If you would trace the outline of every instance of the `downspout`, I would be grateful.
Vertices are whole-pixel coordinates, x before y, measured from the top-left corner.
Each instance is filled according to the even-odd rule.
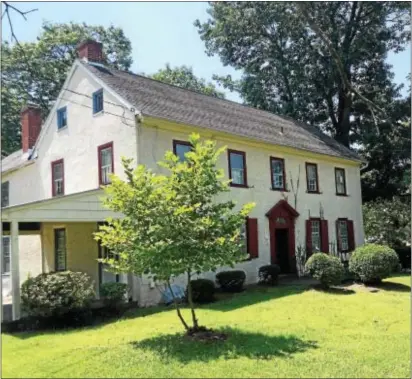
[[[131,287],[132,293],[132,300],[138,302],[141,306],[142,296],[142,285],[143,281],[141,276],[138,277],[129,272],[128,277],[128,282]],[[131,107],[131,112],[133,112],[134,116],[136,136],[136,168],[140,163],[140,136],[141,124],[143,121],[143,116],[141,112]],[[136,287],[136,292],[135,290]]]

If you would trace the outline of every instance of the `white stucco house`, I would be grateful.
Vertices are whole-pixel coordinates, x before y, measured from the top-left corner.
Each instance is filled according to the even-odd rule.
[[[246,271],[248,284],[257,281],[257,269],[263,264],[278,263],[284,273],[295,271],[294,255],[297,246],[328,252],[331,245],[336,244],[338,251],[349,251],[364,241],[361,205],[360,157],[314,127],[264,111],[179,88],[144,77],[105,67],[101,44],[88,40],[79,47],[79,59],[74,62],[53,108],[43,123],[38,108],[29,106],[22,110],[22,148],[2,160],[1,198],[2,202],[2,274],[11,276],[13,319],[20,318],[20,285],[29,275],[58,270],[73,270],[86,272],[95,280],[97,294],[100,283],[117,279],[129,284],[130,296],[143,307],[160,301],[158,286],[145,277],[108,274],[96,259],[107,252],[93,239],[93,234],[107,217],[121,217],[102,207],[101,198],[105,194],[100,186],[108,183],[108,172],[125,178],[121,164],[121,156],[133,158],[134,162],[160,171],[156,164],[167,150],[172,150],[184,160],[184,154],[190,147],[187,141],[190,133],[197,132],[204,138],[216,140],[219,146],[227,146],[227,153],[221,156],[219,164],[232,181],[231,192],[223,195],[235,199],[239,205],[252,201],[257,203],[246,224],[247,249],[251,259],[238,264],[238,268]],[[214,278],[214,273],[204,273],[205,277]]]

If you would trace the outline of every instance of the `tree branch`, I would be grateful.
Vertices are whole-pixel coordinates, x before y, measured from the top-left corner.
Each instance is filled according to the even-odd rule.
[[[357,96],[367,105],[370,110],[374,109],[381,114],[386,117],[386,113],[383,109],[379,107],[372,101],[368,99],[360,93],[357,89],[353,87],[349,80],[342,62],[337,51],[328,37],[312,18],[308,11],[307,6],[304,2],[296,2],[296,5],[304,19],[309,25],[313,32],[315,32],[319,37],[326,45],[335,63],[340,75],[343,86],[345,91],[349,92]]]
[[[26,14],[28,14],[35,11],[39,11],[38,10],[37,8],[29,10],[24,12],[11,5],[7,2],[3,2],[5,6],[5,11],[3,14],[7,12],[8,13],[9,13],[8,8],[12,9],[19,14],[27,21]]]

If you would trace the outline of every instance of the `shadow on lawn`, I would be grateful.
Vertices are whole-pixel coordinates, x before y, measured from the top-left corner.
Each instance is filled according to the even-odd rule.
[[[309,289],[307,285],[301,285],[279,286],[272,287],[255,285],[254,286],[250,286],[244,291],[240,293],[226,294],[222,297],[218,296],[218,301],[205,305],[201,306],[201,308],[219,311],[223,312],[227,312],[259,303],[288,296],[295,295],[302,293]]]
[[[375,287],[379,289],[380,290],[395,292],[411,292],[411,288],[409,285],[405,285],[405,284],[387,281],[382,282],[377,284],[374,284],[373,287]]]
[[[288,357],[296,353],[305,351],[312,348],[317,348],[317,343],[314,341],[304,341],[294,336],[287,336],[281,335],[273,336],[257,333],[252,333],[230,328],[223,328],[218,331],[228,334],[228,339],[225,341],[205,342],[190,340],[181,333],[150,338],[142,341],[131,342],[132,346],[137,349],[149,350],[159,354],[163,360],[176,359],[183,363],[188,363],[192,361],[208,361],[215,360],[222,357],[226,359],[234,359],[240,357],[245,357],[257,359],[269,359],[272,357]]]

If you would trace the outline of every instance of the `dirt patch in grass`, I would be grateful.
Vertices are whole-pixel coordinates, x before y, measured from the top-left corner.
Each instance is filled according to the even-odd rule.
[[[196,329],[189,329],[185,335],[186,338],[192,340],[206,342],[212,342],[225,341],[228,337],[228,335],[224,333],[212,330],[205,327],[200,327]]]

